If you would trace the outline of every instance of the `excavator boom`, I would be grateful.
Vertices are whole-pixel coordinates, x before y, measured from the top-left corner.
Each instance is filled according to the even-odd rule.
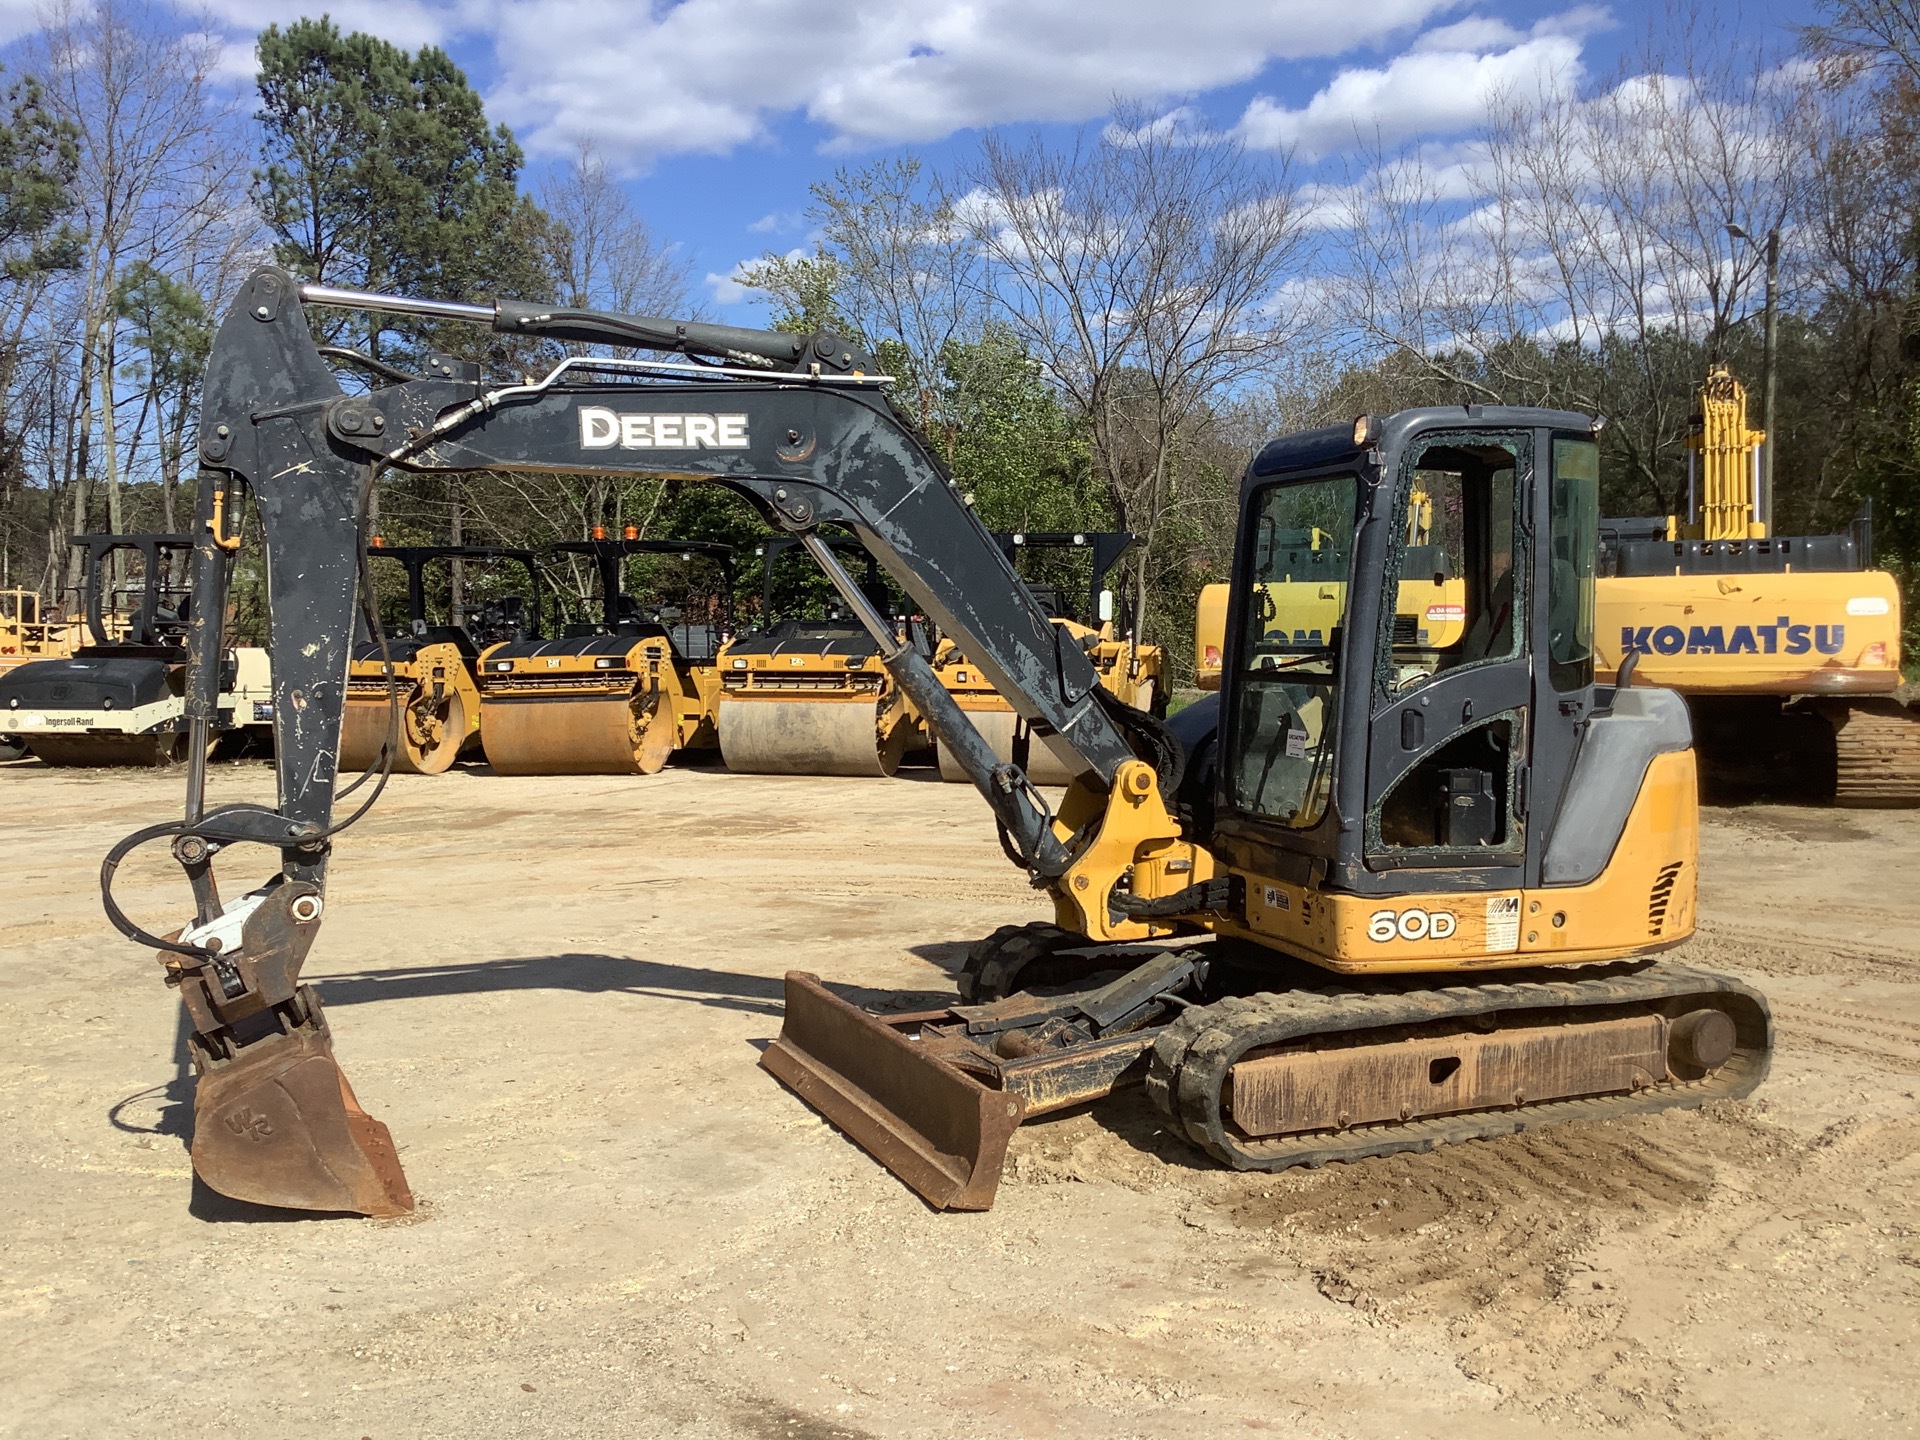
[[[250,495],[263,525],[274,640],[278,805],[205,807],[203,764],[190,767],[185,818],[129,836],[102,866],[107,911],[123,933],[157,949],[190,1014],[199,1087],[195,1164],[216,1190],[273,1204],[386,1213],[411,1205],[385,1130],[360,1110],[334,1059],[319,999],[298,974],[321,921],[330,841],[348,824],[333,815],[357,596],[363,592],[369,497],[382,472],[552,471],[716,481],[748,497],[775,526],[798,535],[881,645],[883,661],[990,802],[1012,849],[1042,883],[1059,883],[1076,862],[1077,837],[967,723],[917,651],[900,643],[813,531],[826,523],[849,528],[942,629],[958,638],[1025,718],[1065,738],[1091,786],[1108,789],[1138,763],[1122,710],[1102,701],[1094,666],[1047,620],[917,434],[893,410],[869,359],[836,337],[786,335],[512,304],[474,308],[306,286],[271,266],[254,272],[221,323],[204,385],[187,712],[194,736],[205,733],[215,709],[221,633],[232,547],[221,520]],[[432,363],[428,376],[348,395],[310,335],[303,301],[471,320],[517,336],[665,349],[727,363],[558,358],[542,379],[489,388],[459,362]],[[166,838],[195,890],[196,918],[175,937],[153,936],[125,918],[111,897],[112,872],[135,846]],[[220,850],[243,841],[277,847],[281,864],[265,885],[223,905],[211,866]]]

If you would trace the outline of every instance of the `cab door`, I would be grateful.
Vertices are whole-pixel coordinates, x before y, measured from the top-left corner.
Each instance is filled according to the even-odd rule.
[[[1440,887],[1518,888],[1525,862],[1533,676],[1536,432],[1531,429],[1447,430],[1414,435],[1404,446],[1393,478],[1393,536],[1374,649],[1366,791],[1365,861],[1369,870],[1432,869]]]

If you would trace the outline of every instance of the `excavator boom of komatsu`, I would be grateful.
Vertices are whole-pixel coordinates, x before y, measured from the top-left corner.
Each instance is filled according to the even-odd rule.
[[[554,470],[720,482],[803,543],[877,647],[887,671],[986,799],[1007,853],[1053,901],[1051,924],[1005,928],[973,949],[953,1008],[881,1019],[847,1003],[808,975],[788,975],[784,1026],[761,1063],[939,1208],[990,1204],[1008,1137],[1020,1120],[1141,1080],[1181,1135],[1229,1164],[1256,1169],[1384,1153],[1586,1115],[1622,1114],[1744,1093],[1764,1075],[1771,1040],[1765,1000],[1733,980],[1651,961],[1692,931],[1698,822],[1686,712],[1666,691],[1595,687],[1590,572],[1567,562],[1597,512],[1597,446],[1585,415],[1499,407],[1414,411],[1273,441],[1247,470],[1219,699],[1163,722],[1112,695],[1079,642],[1049,620],[858,348],[832,335],[792,336],[522,305],[459,306],[321,289],[269,267],[254,273],[220,327],[206,382],[189,715],[209,722],[228,562],[218,543],[218,508],[249,490],[263,522],[275,639],[279,804],[206,807],[200,766],[189,773],[186,815],[127,837],[102,867],[110,918],[157,951],[186,1008],[197,1074],[195,1167],[216,1190],[277,1205],[386,1215],[412,1205],[390,1138],[341,1076],[319,999],[298,977],[324,913],[330,844],[361,812],[336,820],[334,774],[367,498],[383,470]],[[303,301],[471,319],[525,337],[677,351],[697,359],[558,358],[544,376],[491,387],[460,373],[343,394],[307,331]],[[817,532],[846,528],[1032,728],[1073,758],[1073,782],[1056,810],[988,743]],[[1403,635],[1392,599],[1404,579],[1413,497],[1434,496],[1435,536],[1464,595],[1460,627]],[[176,935],[147,933],[112,902],[113,870],[137,846],[164,838],[188,876],[197,912]],[[1320,634],[1279,625],[1288,535],[1319,529],[1340,559]],[[244,841],[277,848],[281,863],[265,885],[223,901],[211,868],[219,851]]]

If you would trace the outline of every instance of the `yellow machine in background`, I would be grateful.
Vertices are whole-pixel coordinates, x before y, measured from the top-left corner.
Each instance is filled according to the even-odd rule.
[[[731,547],[711,543],[640,539],[632,526],[621,540],[608,540],[598,528],[593,539],[555,545],[554,551],[590,556],[599,574],[601,614],[599,623],[572,623],[558,639],[532,639],[495,645],[480,658],[482,741],[489,765],[501,774],[653,774],[682,752],[711,751],[718,744],[714,721],[719,689],[718,653],[727,639],[735,575]],[[700,588],[689,573],[686,605],[643,608],[624,590],[624,567],[630,556],[654,553],[717,567],[718,581]]]
[[[1466,588],[1444,546],[1435,543],[1433,499],[1422,491],[1410,495],[1399,582],[1397,586],[1393,644],[1402,668],[1417,672],[1418,660],[1409,651],[1450,652],[1464,640],[1467,629]],[[1331,631],[1346,608],[1345,576],[1348,557],[1337,549],[1325,530],[1310,529],[1270,537],[1271,573],[1278,577],[1256,588],[1261,618],[1269,633],[1299,645],[1331,644]],[[1196,685],[1203,690],[1218,690],[1230,586],[1216,583],[1202,588],[1196,607],[1195,652]]]
[[[1126,532],[994,532],[994,539],[1018,570],[1018,556],[1038,550],[1079,550],[1089,554],[1091,568],[1085,608],[1069,605],[1061,588],[1028,581],[1028,588],[1057,625],[1074,637],[1093,664],[1104,687],[1133,708],[1163,715],[1166,701],[1164,649],[1118,636],[1112,618],[1113,596],[1103,581],[1136,537]],[[1022,731],[1012,706],[999,694],[951,638],[942,638],[933,657],[934,674],[1000,757],[1021,764],[1035,784],[1065,785],[1075,771],[1043,738],[1037,746]],[[939,751],[940,774],[948,782],[965,783],[970,779],[949,752]]]
[[[1633,683],[1667,687],[1687,697],[1705,778],[1741,789],[1787,790],[1850,805],[1920,805],[1920,725],[1893,693],[1901,682],[1901,601],[1893,576],[1871,568],[1871,531],[1864,521],[1850,535],[1774,537],[1756,507],[1758,451],[1766,435],[1748,426],[1745,390],[1725,367],[1716,367],[1702,388],[1689,457],[1690,516],[1601,521],[1601,573],[1596,585],[1596,652],[1601,674],[1610,679],[1631,658]]]
[[[70,654],[87,641],[86,624],[83,618],[58,619],[47,616],[38,593],[18,588],[0,592],[0,671],[33,659],[62,657]],[[110,638],[116,640],[125,636],[125,617],[112,616],[107,618]]]
[[[879,646],[855,619],[831,612],[821,618],[784,617],[731,642],[718,659],[723,686],[718,707],[719,744],[728,769],[742,773],[891,777],[907,756],[931,745],[923,716],[903,692],[883,662]],[[879,613],[890,614],[896,609],[871,555],[856,540],[840,538],[827,541],[834,549],[865,561],[864,591]],[[763,546],[763,617],[774,615],[774,565],[799,542],[779,536]],[[901,635],[914,628],[912,621],[895,615],[892,620]]]
[[[376,535],[367,554],[401,564],[407,578],[407,624],[380,642],[368,639],[356,643],[350,662],[339,766],[344,772],[376,768],[390,734],[397,742],[390,768],[397,773],[440,774],[461,757],[477,758],[481,748],[482,705],[477,676],[483,647],[539,637],[539,581],[531,550],[462,545],[388,546]],[[510,595],[456,616],[451,605],[451,564],[486,564],[504,560],[524,569],[526,596]],[[449,565],[447,625],[430,623],[424,571],[438,561]]]

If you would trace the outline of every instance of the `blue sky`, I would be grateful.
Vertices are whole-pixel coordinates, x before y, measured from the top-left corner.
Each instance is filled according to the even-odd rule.
[[[1164,111],[1188,106],[1192,120],[1259,146],[1289,146],[1310,172],[1337,173],[1358,133],[1444,144],[1468,140],[1489,87],[1599,83],[1632,60],[1668,11],[1667,0],[1542,5],[1460,0],[889,0],[863,6],[842,0],[686,0],[648,5],[602,0],[342,0],[326,7],[344,27],[370,29],[401,45],[444,44],[488,98],[489,114],[512,125],[531,156],[530,180],[587,140],[624,176],[636,208],[660,237],[681,246],[701,301],[719,317],[754,324],[763,312],[724,281],[739,260],[804,244],[808,184],[833,170],[910,146],[939,167],[963,161],[984,126],[1062,134],[1102,118],[1116,94]],[[207,17],[226,44],[231,81],[246,84],[256,27],[322,8],[292,0],[206,0],[181,13]],[[1751,0],[1707,10],[1748,37],[1790,44],[1792,26],[1815,17],[1810,4]],[[35,0],[0,0],[0,42],[31,33]]]

